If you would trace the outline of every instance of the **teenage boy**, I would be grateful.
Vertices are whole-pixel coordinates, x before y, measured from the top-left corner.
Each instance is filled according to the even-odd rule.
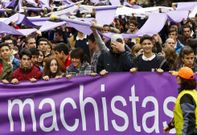
[[[20,82],[18,81],[21,81],[28,80],[32,82],[36,82],[37,80],[41,79],[42,75],[41,70],[40,72],[39,68],[34,65],[33,64],[31,59],[32,55],[30,51],[27,49],[23,49],[20,53],[21,64],[20,67],[15,70],[12,74],[12,79],[11,83],[16,84]]]
[[[145,35],[140,39],[140,43],[141,45],[143,50],[143,54],[135,58],[133,62],[133,68],[130,69],[131,72],[138,71],[156,71],[158,72],[169,71],[169,66],[164,58],[164,57],[158,55],[153,52],[153,46],[154,48],[153,41],[153,40],[151,36]]]

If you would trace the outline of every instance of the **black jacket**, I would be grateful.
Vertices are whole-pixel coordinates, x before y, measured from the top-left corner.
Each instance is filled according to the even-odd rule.
[[[133,66],[131,67],[134,67],[138,69],[138,71],[154,71],[159,68],[163,69],[165,71],[169,71],[169,67],[168,63],[164,57],[157,55],[150,61],[146,61],[142,59],[142,55],[140,55],[134,59],[133,62]]]
[[[99,57],[97,65],[97,73],[98,73],[102,70],[104,69],[108,71],[109,72],[116,72],[129,71],[131,67],[132,63],[132,59],[130,53],[127,51],[120,53],[115,53],[110,50],[111,51],[103,51]]]

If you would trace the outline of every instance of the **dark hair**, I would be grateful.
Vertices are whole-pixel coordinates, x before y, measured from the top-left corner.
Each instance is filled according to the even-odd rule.
[[[130,25],[131,23],[134,24],[137,28],[138,24],[136,20],[130,20],[129,23]]]
[[[56,76],[56,75],[60,75],[61,74],[59,60],[54,56],[52,57],[46,58],[45,60],[44,73],[43,71],[44,75],[50,76],[48,77],[53,78],[57,77]],[[56,60],[57,62],[57,67],[58,65],[57,72],[56,73],[52,73],[50,70],[50,65],[52,60]]]
[[[165,47],[163,50],[165,54],[165,58],[167,61],[170,68],[170,70],[174,70],[176,66],[176,62],[178,57],[174,48],[169,47]]]
[[[111,27],[107,24],[104,24],[103,27]]]
[[[92,32],[92,34],[88,36],[88,40],[93,41],[91,42],[95,42],[95,38],[93,34]]]
[[[30,48],[29,50],[31,53],[31,55],[39,55],[39,50],[36,48]]]
[[[191,25],[187,25],[187,24],[183,26],[183,32],[185,28],[189,28],[191,30],[193,29],[189,26]]]
[[[54,51],[58,51],[60,53],[63,51],[65,55],[68,55],[69,54],[69,50],[65,43],[60,43],[56,44],[56,46],[54,47]]]
[[[10,50],[10,46],[6,43],[5,44],[4,42],[0,44],[0,49],[5,46],[9,47]]]
[[[41,41],[46,41],[48,43],[49,42],[48,39],[44,38],[40,38],[38,41],[38,46]]]
[[[28,43],[28,40],[31,39],[35,39],[36,41],[35,37],[31,36],[29,36],[25,38],[25,43]]]
[[[55,33],[63,37],[63,31],[61,29],[57,29],[56,28]]]
[[[26,55],[31,58],[32,56],[32,55],[29,49],[24,48],[24,49],[21,50],[19,54],[20,59],[22,59],[23,56]]]
[[[12,40],[13,42],[13,38],[9,36],[6,36],[2,38],[2,41],[5,42],[7,40]]]
[[[148,35],[145,35],[140,38],[140,43],[141,45],[143,41],[146,40],[150,40],[152,43],[153,39],[152,37]]]
[[[190,46],[184,46],[181,50],[179,56],[181,58],[185,57],[184,56],[184,55],[188,55],[195,52],[194,51]]]
[[[71,54],[71,58],[75,58],[80,59],[80,60],[82,64],[84,60],[84,55],[85,57],[83,50],[84,49],[79,48],[75,48],[77,49],[72,50]]]
[[[174,28],[170,28],[168,32],[168,35],[173,32],[177,32],[175,33],[178,34],[178,31]]]
[[[192,90],[196,88],[196,79],[191,80],[187,80],[180,77],[181,81],[180,88],[180,90]]]

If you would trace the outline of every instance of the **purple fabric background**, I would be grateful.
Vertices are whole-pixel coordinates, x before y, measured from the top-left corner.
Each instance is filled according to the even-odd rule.
[[[87,76],[85,77],[80,76],[78,77],[74,77],[70,80],[63,78],[58,80],[54,79],[47,81],[40,81],[36,83],[23,82],[18,85],[6,85],[0,84],[0,135],[24,135],[28,134],[41,135],[45,134],[50,135],[68,135],[72,134],[81,135],[134,135],[138,134],[140,135],[149,134],[153,135],[156,134],[155,131],[148,133],[144,132],[142,124],[146,122],[146,124],[150,129],[154,121],[152,116],[146,120],[148,121],[141,121],[145,113],[155,110],[152,102],[147,102],[146,106],[142,108],[142,103],[147,96],[151,96],[155,97],[158,103],[159,111],[159,124],[158,122],[159,130],[159,135],[163,134],[163,122],[165,121],[169,122],[171,118],[166,115],[163,110],[163,103],[166,98],[170,96],[176,97],[177,93],[177,86],[174,77],[168,73],[161,74],[155,73],[144,73],[113,73],[103,77],[98,76],[94,77]],[[32,124],[31,124],[29,107],[26,106],[24,110],[26,126],[25,128],[25,132],[21,132],[21,127],[19,118],[18,107],[13,108],[13,113],[12,113],[15,124],[14,132],[11,133],[9,130],[10,127],[8,117],[8,100],[20,99],[24,101],[24,100],[28,98],[34,99],[35,107],[35,111],[37,123],[37,132],[32,133]],[[39,111],[38,106],[43,98],[52,98],[55,102],[58,125],[59,131],[54,131],[47,133],[43,132],[39,126],[39,122],[40,116],[44,113],[51,111],[49,104],[44,105],[43,109]],[[82,131],[82,127],[79,103],[79,88],[80,84],[84,86],[84,91],[83,98],[91,97],[95,99],[97,103],[99,112],[100,131],[95,130],[93,107],[91,105],[87,105],[85,109],[86,111],[86,115],[87,131]],[[116,96],[122,96],[126,102],[125,106],[120,102],[115,103],[116,108],[124,112],[128,115],[129,121],[129,126],[125,131],[121,132],[114,130],[111,120],[115,120],[119,126],[123,125],[124,121],[122,117],[115,115],[111,108],[111,99]],[[74,123],[74,119],[78,118],[80,122],[78,127],[76,131],[72,133],[67,131],[63,126],[60,120],[60,113],[59,108],[61,103],[63,99],[68,97],[73,98],[77,105],[77,109],[75,111],[70,105],[66,104],[64,110],[65,114],[64,116],[68,124],[72,125]],[[139,102],[136,102],[138,127],[139,125],[141,128],[141,132],[134,131],[133,122],[132,109],[132,103],[128,100],[131,95],[131,87],[135,84],[135,95],[139,97]],[[106,97],[107,103],[108,121],[109,131],[104,131],[102,101],[102,97]],[[53,118],[48,118],[45,122],[45,126],[50,126]],[[168,104],[168,109],[172,110],[174,105],[172,102]],[[101,92],[101,84],[105,84],[105,92]]]

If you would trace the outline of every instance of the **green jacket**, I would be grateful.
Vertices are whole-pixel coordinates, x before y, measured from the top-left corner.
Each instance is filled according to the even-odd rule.
[[[13,69],[12,65],[8,63],[1,58],[0,57],[0,62],[3,66],[2,74],[0,76],[0,80],[6,79],[6,80],[10,81],[11,80],[11,76],[13,71]]]

